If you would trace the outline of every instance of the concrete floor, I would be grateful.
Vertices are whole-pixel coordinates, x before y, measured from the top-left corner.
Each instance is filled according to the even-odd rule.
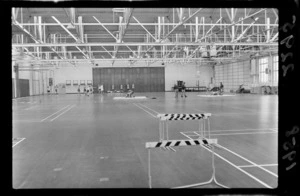
[[[27,97],[13,100],[13,165],[13,185],[14,189],[31,188],[148,188],[148,156],[145,143],[151,141],[158,141],[159,137],[158,131],[159,125],[158,120],[154,118],[157,113],[195,113],[208,112],[213,114],[210,120],[212,138],[217,138],[219,146],[215,149],[216,178],[219,182],[231,188],[275,188],[278,184],[277,172],[278,136],[277,130],[278,118],[278,95],[252,95],[248,94],[223,97],[200,97],[198,93],[187,93],[188,97],[175,99],[173,92],[164,93],[136,93],[136,96],[148,96],[147,100],[113,100],[113,95],[101,95],[97,94],[89,96],[72,94],[64,95],[51,95]],[[212,174],[211,155],[208,149],[200,146],[190,146],[186,147],[176,147],[177,152],[151,149],[151,172],[153,188],[168,188],[199,183],[209,180]],[[171,121],[169,125],[169,139],[180,139],[197,138],[197,121]],[[215,184],[198,187],[199,188],[218,188]]]

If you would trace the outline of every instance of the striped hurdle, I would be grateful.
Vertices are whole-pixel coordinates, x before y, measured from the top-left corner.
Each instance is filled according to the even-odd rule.
[[[146,148],[157,148],[162,147],[160,148],[166,147],[170,147],[187,146],[204,145],[213,144],[217,144],[217,139],[200,139],[196,140],[170,140],[158,142],[147,142],[146,144]]]
[[[176,113],[172,114],[158,114],[157,117],[159,120],[159,141],[168,140],[169,140],[168,131],[168,121],[176,121],[181,120],[179,121],[193,120],[197,120],[199,121],[199,125],[198,129],[201,138],[210,138],[210,125],[209,118],[211,117],[211,113],[207,113],[189,114],[181,114]],[[206,128],[208,133],[209,134],[205,135],[205,132]],[[174,152],[175,150],[171,148]]]
[[[148,172],[149,188],[152,188],[151,169],[151,163],[150,159],[151,155],[150,154],[150,150],[154,148],[174,147],[188,146],[205,145],[213,144],[217,144],[217,139],[199,139],[195,140],[171,140],[155,142],[146,142],[145,146],[148,151]],[[197,183],[197,184],[175,187],[176,188],[189,188],[197,186],[201,186],[212,183],[213,182],[217,185],[223,188],[228,188],[228,187],[217,182],[215,175],[215,171],[214,154],[214,145],[212,145],[212,151],[211,149],[212,155],[212,167],[213,171],[211,179],[205,182]]]

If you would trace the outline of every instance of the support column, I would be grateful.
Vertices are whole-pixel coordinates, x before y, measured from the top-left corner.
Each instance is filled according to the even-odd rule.
[[[19,66],[17,63],[15,66],[14,64],[15,79],[15,95],[16,97],[20,97],[20,91],[19,76]]]
[[[267,37],[266,41],[269,42],[270,40],[270,18],[267,18],[266,28],[267,30]]]
[[[195,33],[195,42],[198,41],[198,33],[199,35],[198,28],[198,17],[194,18],[196,19],[196,24],[195,28],[196,26]]]

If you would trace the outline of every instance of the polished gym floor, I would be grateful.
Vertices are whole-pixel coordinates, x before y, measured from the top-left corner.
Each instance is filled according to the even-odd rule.
[[[174,98],[174,93],[170,92],[161,93],[136,93],[136,96],[146,96],[148,99],[134,100],[114,100],[113,97],[121,95],[106,94],[102,95],[96,94],[89,96],[74,94],[49,95],[26,97],[13,100],[13,145],[13,189],[42,188],[149,188],[148,171],[148,153],[144,143],[159,140],[159,120],[155,118],[158,113],[213,113],[210,122],[211,138],[218,138],[218,144],[215,148],[215,158],[216,178],[219,183],[231,188],[276,188],[278,184],[278,95],[268,95],[240,94],[239,95],[210,97],[203,93],[187,93],[188,98]],[[208,181],[212,175],[212,155],[210,149],[202,146],[173,147],[176,151],[159,149],[151,149],[151,180],[152,188],[173,188]],[[197,121],[170,121],[169,126],[169,139],[175,140],[192,139],[197,139],[199,135]],[[196,186],[196,188],[218,188],[215,183],[203,186]]]

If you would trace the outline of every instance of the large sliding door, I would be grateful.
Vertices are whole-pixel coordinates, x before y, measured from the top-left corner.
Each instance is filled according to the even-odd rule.
[[[104,91],[113,90],[121,90],[125,90],[132,89],[136,92],[160,92],[164,91],[165,83],[165,74],[164,67],[137,67],[133,68],[93,68],[93,85],[96,90],[99,84],[104,85]]]

